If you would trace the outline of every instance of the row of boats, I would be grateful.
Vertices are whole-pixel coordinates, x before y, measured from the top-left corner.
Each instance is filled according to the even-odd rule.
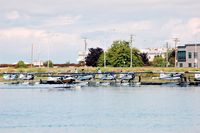
[[[107,72],[105,73],[65,73],[58,75],[48,74],[47,76],[47,80],[44,80],[40,79],[40,84],[73,84],[77,82],[84,81],[98,80],[99,81],[118,81],[121,83],[125,83],[123,82],[129,83],[135,80],[137,75],[139,77],[137,82],[141,82],[141,74],[144,74],[144,72],[142,73],[132,73],[134,72],[122,73]],[[40,74],[41,76],[41,73],[4,73],[3,75],[3,79],[6,80],[34,80],[37,74],[39,75]],[[161,72],[159,77],[153,77],[153,79],[167,80],[171,80],[179,82],[187,82],[184,73],[165,73]],[[200,73],[198,72],[194,72],[189,74],[194,74],[194,80],[192,81],[198,82],[200,85]]]
[[[3,79],[6,80],[34,80],[35,78],[35,74],[27,73],[7,73],[9,74],[5,73],[7,74],[3,74]]]

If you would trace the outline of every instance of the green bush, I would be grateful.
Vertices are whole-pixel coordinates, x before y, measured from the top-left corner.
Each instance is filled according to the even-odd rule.
[[[23,62],[25,61],[20,61],[16,64],[16,68],[27,68],[27,65]]]
[[[164,58],[163,57],[158,55],[159,56],[155,56],[153,62],[152,60],[152,65],[155,67],[165,67],[166,66],[166,62]]]
[[[53,65],[53,63],[50,59],[49,61],[45,61],[43,65],[46,67],[48,67],[48,63],[50,68],[51,67],[52,69]]]

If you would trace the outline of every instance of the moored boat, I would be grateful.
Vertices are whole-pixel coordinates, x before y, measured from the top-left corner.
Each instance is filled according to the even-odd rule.
[[[75,80],[76,79],[68,75],[66,75],[64,76],[50,77],[49,76],[47,80],[40,80],[40,84],[70,84],[74,82]]]

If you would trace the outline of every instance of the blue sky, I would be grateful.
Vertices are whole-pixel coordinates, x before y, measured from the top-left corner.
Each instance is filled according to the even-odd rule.
[[[72,62],[76,62],[79,51],[84,49],[84,43],[83,38],[88,38],[88,47],[101,47],[105,49],[109,47],[112,41],[118,39],[123,39],[128,41],[130,34],[134,34],[135,36],[134,46],[138,48],[157,47],[164,47],[167,41],[173,46],[173,37],[179,37],[181,41],[179,45],[182,45],[186,43],[196,43],[200,38],[200,2],[197,0],[145,0],[103,0],[99,1],[95,0],[61,0],[57,1],[53,0],[6,0],[0,1],[0,52],[1,54],[0,63],[13,63],[22,60],[30,62],[31,45],[34,44],[34,60],[48,60],[48,53],[50,53],[50,59],[57,63],[64,63],[68,61]]]

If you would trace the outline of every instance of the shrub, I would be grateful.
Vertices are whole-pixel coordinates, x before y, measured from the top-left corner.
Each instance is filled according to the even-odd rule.
[[[27,65],[23,62],[25,61],[20,61],[16,64],[16,68],[27,68]]]
[[[53,63],[50,59],[49,61],[45,61],[43,65],[46,67],[48,67],[48,63],[50,68],[51,67],[52,69],[53,65]]]

